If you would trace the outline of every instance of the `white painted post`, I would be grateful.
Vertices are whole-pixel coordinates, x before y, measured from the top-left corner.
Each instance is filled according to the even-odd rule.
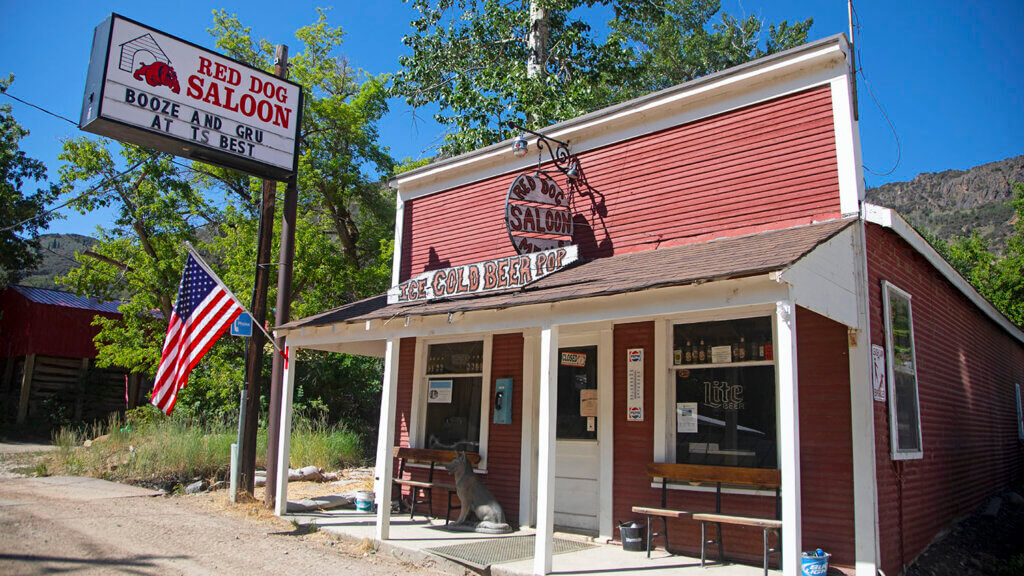
[[[871,353],[869,304],[867,290],[867,270],[864,222],[860,220],[852,248],[853,254],[852,260],[856,279],[857,314],[856,345],[849,348],[849,371],[850,381],[854,501],[855,557],[857,576],[875,576],[877,567],[877,508],[875,455],[874,408],[871,369]]]
[[[524,333],[522,379],[522,415],[521,432],[519,522],[520,526],[529,526],[534,524],[533,490],[535,469],[533,460],[535,440],[534,430],[536,423],[537,358],[539,353],[539,333],[534,330],[529,330]]]
[[[614,414],[613,331],[609,328],[600,331],[598,367],[598,395],[599,401],[598,438],[600,457],[599,492],[599,535],[602,540],[611,540],[614,535],[614,527],[612,505],[614,458],[613,444]]]
[[[383,386],[380,413],[376,463],[375,486],[377,510],[376,523],[376,538],[381,541],[389,539],[393,466],[393,453],[399,358],[400,340],[392,338],[387,340],[386,348]]]
[[[287,495],[290,459],[290,441],[295,373],[298,349],[288,347],[286,338],[284,350],[288,357],[283,373],[283,379],[281,391],[282,397],[280,405],[281,413],[279,423],[278,456],[276,486],[275,515],[281,516],[287,513]],[[267,477],[267,483],[275,480]]]
[[[534,574],[538,576],[546,575],[552,571],[554,499],[555,483],[558,356],[559,326],[548,326],[541,329],[540,361],[538,453],[538,475],[536,535],[534,558]]]
[[[800,453],[796,324],[796,309],[792,301],[778,301],[776,305],[776,350],[778,362],[781,477],[782,517],[783,521],[781,559],[784,575],[798,575],[800,571],[802,537],[801,533],[800,470]]]

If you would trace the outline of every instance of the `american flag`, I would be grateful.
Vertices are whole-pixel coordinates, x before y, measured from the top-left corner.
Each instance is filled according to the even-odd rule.
[[[221,335],[241,313],[245,309],[234,295],[224,287],[217,277],[204,266],[197,255],[189,251],[179,287],[177,298],[171,317],[153,389],[151,402],[165,413],[170,414],[176,402],[178,391],[186,386],[190,372]]]

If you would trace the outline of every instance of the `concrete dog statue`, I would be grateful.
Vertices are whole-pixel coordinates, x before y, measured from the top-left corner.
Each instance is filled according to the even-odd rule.
[[[482,484],[466,458],[465,453],[457,451],[454,459],[445,465],[446,470],[454,476],[456,483],[456,491],[461,504],[460,517],[450,526],[455,530],[470,530],[483,533],[492,533],[497,534],[510,532],[511,528],[505,521],[502,508],[488,488]],[[465,523],[471,511],[479,521],[474,525]]]

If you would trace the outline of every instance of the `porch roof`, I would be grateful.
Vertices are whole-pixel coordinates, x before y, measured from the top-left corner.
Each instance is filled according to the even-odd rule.
[[[388,305],[386,293],[351,303],[321,313],[284,324],[276,329],[284,331],[343,323],[354,323],[405,316],[424,316],[512,307],[634,292],[648,289],[683,285],[757,275],[787,268],[856,221],[856,216],[807,225],[642,252],[630,253],[587,261],[544,278],[525,287],[486,294]]]

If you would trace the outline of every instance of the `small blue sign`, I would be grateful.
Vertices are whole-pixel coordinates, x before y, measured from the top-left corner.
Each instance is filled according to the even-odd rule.
[[[230,332],[231,336],[252,337],[252,318],[249,314],[243,312],[231,323]]]

